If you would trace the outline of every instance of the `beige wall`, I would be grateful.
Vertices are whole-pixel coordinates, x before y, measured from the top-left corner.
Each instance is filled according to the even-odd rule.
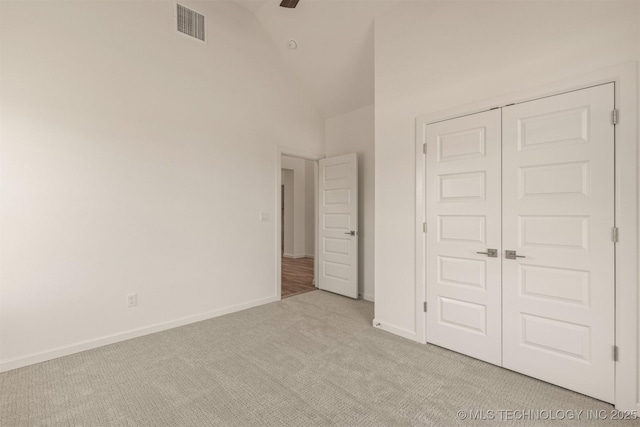
[[[282,155],[281,160],[281,166],[284,172],[290,173],[291,183],[285,182],[285,193],[290,197],[285,197],[285,246],[283,255],[287,257],[298,258],[314,255],[313,249],[315,240],[314,188],[313,171],[314,162],[300,158]],[[289,233],[291,233],[291,245],[287,245]],[[287,186],[291,185],[291,191]]]
[[[282,175],[281,184],[284,188],[283,197],[284,209],[282,221],[283,223],[283,253],[291,256],[294,252],[294,196],[294,171],[290,169],[282,169]]]
[[[230,2],[186,2],[207,16],[207,44],[174,32],[174,1],[107,2],[1,2],[2,129],[1,212],[0,366],[5,369],[270,301],[275,298],[276,184],[276,145],[321,156],[324,150],[324,119],[302,93],[253,14]],[[138,293],[138,307],[126,308],[126,295]],[[269,221],[260,222],[260,212],[270,213]]]
[[[316,197],[315,190],[317,169],[315,161],[306,160],[305,163],[305,225],[305,255],[308,257],[315,257],[315,217]]]

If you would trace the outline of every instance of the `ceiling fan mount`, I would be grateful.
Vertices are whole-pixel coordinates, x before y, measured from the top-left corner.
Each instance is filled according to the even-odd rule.
[[[283,0],[280,4],[281,7],[288,8],[295,8],[297,5],[299,1],[300,0]]]

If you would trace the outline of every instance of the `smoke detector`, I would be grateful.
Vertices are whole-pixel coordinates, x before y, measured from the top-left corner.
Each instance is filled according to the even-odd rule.
[[[298,45],[296,41],[294,39],[290,39],[292,40],[289,40],[287,45],[290,50],[294,50],[297,49]]]

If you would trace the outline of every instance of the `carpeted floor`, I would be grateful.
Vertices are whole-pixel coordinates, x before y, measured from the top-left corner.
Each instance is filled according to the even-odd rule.
[[[587,411],[611,411],[611,406],[595,400],[434,346],[424,346],[372,328],[373,304],[316,291],[252,309],[0,374],[0,425],[4,427],[49,425],[72,426],[305,426],[317,425],[366,426],[427,425],[433,426],[523,424],[504,419],[523,417],[516,410],[584,411],[578,421],[545,421],[549,425],[640,425],[638,421],[625,422],[589,421]],[[474,411],[480,421],[461,420],[457,414],[459,410]],[[555,412],[553,417],[568,414]]]

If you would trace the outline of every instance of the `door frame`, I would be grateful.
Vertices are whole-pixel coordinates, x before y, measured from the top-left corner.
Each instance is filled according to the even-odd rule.
[[[416,164],[415,267],[415,313],[416,341],[426,344],[426,314],[422,307],[426,297],[426,272],[425,268],[426,240],[423,230],[426,206],[425,180],[426,174],[423,150],[425,125],[485,111],[489,109],[556,95],[611,82],[615,83],[615,107],[620,113],[619,121],[615,127],[616,155],[615,183],[616,187],[615,220],[621,235],[616,246],[615,275],[615,340],[620,352],[615,368],[615,407],[620,410],[640,410],[640,400],[638,395],[639,369],[638,347],[640,327],[638,317],[640,302],[638,298],[638,179],[638,148],[637,131],[638,109],[636,101],[638,91],[637,64],[632,62],[536,88],[478,102],[448,110],[417,117],[415,154]]]
[[[281,156],[287,156],[315,162],[314,175],[314,196],[317,205],[318,181],[318,161],[325,157],[314,154],[308,153],[282,146],[276,146],[276,165],[275,208],[276,215],[275,228],[276,235],[275,244],[276,251],[275,264],[275,293],[277,300],[281,300],[282,260],[281,248],[282,242],[282,218],[281,207],[282,199],[281,188],[282,182],[281,171],[282,167]],[[317,264],[318,248],[318,208],[314,209],[314,232],[315,236],[314,243],[314,286],[318,288],[318,268]]]

